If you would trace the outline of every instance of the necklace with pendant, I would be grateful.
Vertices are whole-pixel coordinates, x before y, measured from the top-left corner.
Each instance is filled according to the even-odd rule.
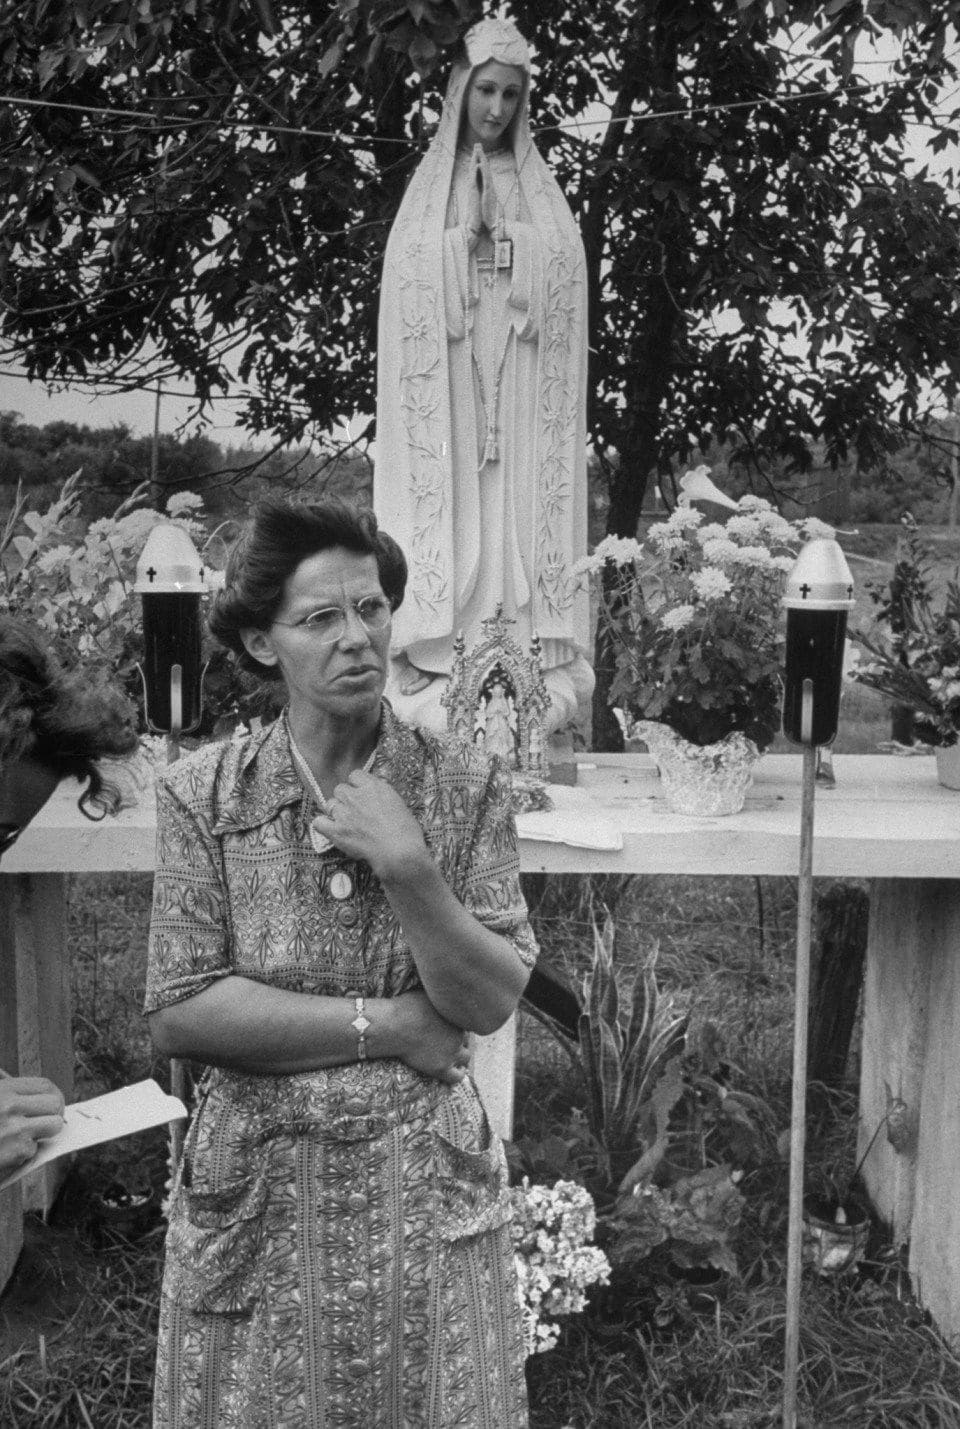
[[[298,772],[323,816],[330,818],[330,808],[304,756],[297,745],[288,724],[287,732],[291,754]],[[354,886],[353,879],[345,869],[337,869],[331,874],[328,885],[331,895],[338,901],[343,901],[351,896]],[[310,841],[316,853],[322,855],[335,851],[335,846],[330,838],[321,832],[314,816],[308,827]],[[363,767],[363,772],[369,772],[373,765],[376,752],[375,748]]]

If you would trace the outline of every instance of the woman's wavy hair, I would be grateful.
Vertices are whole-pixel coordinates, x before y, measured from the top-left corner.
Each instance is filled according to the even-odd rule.
[[[130,755],[137,746],[136,713],[128,700],[118,689],[92,681],[89,669],[66,673],[35,629],[11,615],[0,613],[0,769],[25,757],[44,762],[62,777],[73,776],[86,785],[79,799],[79,807],[89,818],[98,819],[119,809],[120,791],[105,778],[95,762],[101,757]]]
[[[400,606],[406,588],[407,562],[398,544],[379,528],[371,510],[355,507],[340,499],[330,498],[311,504],[296,504],[272,499],[258,504],[233,546],[227,564],[225,584],[212,603],[207,624],[214,638],[233,653],[240,669],[262,679],[282,679],[279,669],[263,665],[246,652],[241,636],[242,629],[268,629],[283,603],[285,582],[303,561],[325,550],[338,547],[375,556],[381,588],[395,611]]]

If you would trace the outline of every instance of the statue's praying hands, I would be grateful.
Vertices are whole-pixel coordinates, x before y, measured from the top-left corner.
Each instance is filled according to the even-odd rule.
[[[480,144],[476,144],[473,149],[474,181],[470,188],[469,208],[467,217],[468,249],[473,252],[484,231],[493,239],[498,223],[498,201],[487,155]]]

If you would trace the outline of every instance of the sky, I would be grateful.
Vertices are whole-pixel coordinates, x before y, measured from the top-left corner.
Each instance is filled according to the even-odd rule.
[[[86,388],[68,388],[49,393],[43,384],[0,373],[0,409],[17,411],[25,424],[42,426],[59,420],[97,428],[126,424],[136,435],[145,436],[153,433],[156,411],[156,391],[136,391],[122,394],[92,393]],[[239,400],[217,400],[202,425],[203,433],[220,446],[236,445],[268,445],[264,438],[254,440],[237,425],[237,414],[242,404]],[[174,434],[183,429],[184,436],[198,430],[195,401],[182,383],[170,383],[172,389],[161,397],[159,417],[160,432]]]
[[[50,392],[44,385],[7,372],[13,365],[5,361],[0,376],[0,410],[17,411],[25,423],[41,426],[54,421],[66,421],[100,428],[123,423],[139,436],[152,434],[157,410],[155,391],[135,391],[123,394],[92,393],[86,388],[63,388]],[[159,431],[186,435],[199,430],[220,446],[268,446],[267,438],[252,439],[237,423],[241,400],[218,399],[198,426],[196,405],[183,382],[171,381],[162,395],[159,410]],[[883,36],[877,45],[862,44],[858,53],[857,72],[873,83],[888,78],[899,47],[893,36]],[[931,158],[923,153],[927,135],[915,131],[908,144],[908,154],[918,164]],[[932,176],[958,160],[955,152],[948,151],[930,160]],[[807,41],[803,31],[798,29],[789,35],[791,49],[801,60]],[[596,138],[602,133],[603,109],[598,105]],[[580,132],[586,138],[591,132],[589,124],[583,123]]]

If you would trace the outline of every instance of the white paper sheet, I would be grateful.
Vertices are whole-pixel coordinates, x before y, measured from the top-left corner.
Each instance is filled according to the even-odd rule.
[[[42,1143],[36,1155],[27,1163],[0,1179],[0,1191],[53,1160],[98,1144],[132,1134],[165,1123],[186,1118],[188,1110],[179,1099],[165,1094],[160,1086],[151,1078],[107,1094],[67,1106],[64,1113],[65,1126],[57,1135]]]

